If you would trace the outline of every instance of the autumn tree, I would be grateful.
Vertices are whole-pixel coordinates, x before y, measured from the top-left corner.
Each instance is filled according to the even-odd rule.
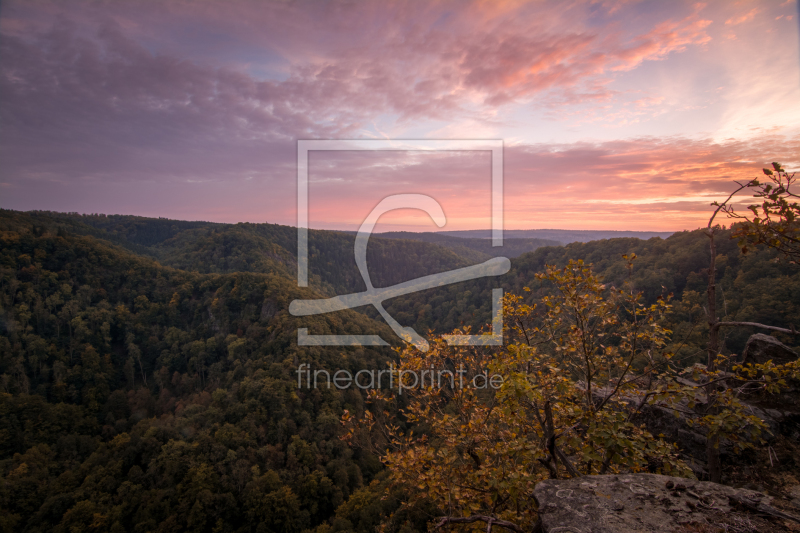
[[[680,371],[665,348],[670,332],[662,324],[670,308],[668,295],[651,305],[643,304],[641,294],[630,287],[606,287],[583,261],[570,261],[564,269],[549,267],[537,278],[555,287],[555,293],[532,305],[515,295],[505,296],[504,309],[506,345],[499,349],[449,346],[442,338],[434,340],[428,353],[409,347],[400,352],[396,378],[406,386],[399,397],[385,391],[370,391],[371,408],[358,415],[346,413],[344,417],[350,443],[374,448],[381,456],[396,486],[406,488],[408,508],[431,501],[442,513],[433,523],[438,527],[461,524],[467,528],[529,530],[537,520],[532,488],[543,479],[629,471],[645,471],[684,476],[693,475],[672,444],[646,431],[640,412],[654,403],[682,413],[710,433],[736,439],[744,426],[757,434],[765,424],[747,413],[733,394],[723,397],[729,408],[712,414],[696,410],[704,386],[674,379]],[[399,400],[404,407],[395,413]]]
[[[403,489],[407,496],[405,510],[432,504],[440,513],[429,523],[436,528],[450,526],[487,530],[497,527],[515,531],[531,530],[537,519],[532,490],[540,480],[596,474],[645,471],[682,476],[693,476],[673,443],[645,429],[648,409],[666,409],[707,436],[709,449],[718,452],[720,442],[729,442],[736,451],[755,445],[766,428],[741,399],[743,392],[780,390],[788,376],[798,376],[798,363],[780,366],[769,363],[742,367],[720,354],[718,346],[709,351],[709,364],[684,368],[667,349],[671,333],[664,324],[671,307],[669,294],[652,304],[645,304],[641,293],[627,282],[621,287],[606,286],[584,261],[571,261],[563,268],[548,266],[537,278],[551,293],[534,303],[514,294],[504,297],[504,346],[495,349],[473,346],[449,346],[443,338],[434,339],[427,353],[410,346],[400,351],[396,379],[404,385],[401,391],[372,390],[369,395],[370,407],[360,413],[345,413],[346,438],[354,445],[368,447],[380,455],[389,472],[393,489]],[[624,256],[632,272],[636,255]],[[713,329],[728,325],[713,318]],[[709,224],[712,246],[715,227]]]

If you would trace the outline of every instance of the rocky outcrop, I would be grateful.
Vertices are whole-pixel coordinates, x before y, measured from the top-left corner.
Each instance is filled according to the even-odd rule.
[[[646,405],[632,420],[641,424],[654,436],[659,436],[669,443],[678,444],[680,456],[699,478],[707,477],[706,466],[706,435],[702,429],[689,424],[685,415],[656,405]],[[758,438],[773,446],[777,436],[782,435],[796,441],[800,440],[800,403],[796,392],[789,391],[776,395],[770,395],[766,399],[756,398],[748,398],[747,404],[749,412],[765,422],[768,430],[760,434]],[[721,456],[726,465],[749,461],[745,454],[736,454],[730,441],[724,438],[720,444]]]
[[[657,405],[646,405],[634,418],[634,422],[643,424],[646,429],[654,436],[662,436],[666,442],[678,444],[682,457],[697,476],[705,476],[706,448],[707,438],[703,432],[688,423],[686,415],[662,407]],[[727,454],[729,446],[724,442],[721,451],[723,455]]]
[[[749,531],[781,531],[788,524],[800,523],[800,519],[770,506],[771,498],[761,493],[712,483],[653,474],[631,474],[625,475],[586,476],[567,480],[547,480],[539,483],[534,490],[540,518],[539,529],[540,533],[607,533],[716,531],[716,529],[696,529],[695,526],[746,523],[754,525]],[[718,531],[738,530],[725,528]]]
[[[786,380],[788,386],[775,394],[760,393],[747,395],[743,399],[754,409],[754,413],[767,422],[773,435],[781,434],[795,441],[800,440],[800,380],[790,378]],[[765,363],[771,359],[775,365],[790,363],[797,360],[800,356],[794,351],[773,337],[761,333],[753,335],[749,338],[742,356],[743,363]]]
[[[707,400],[702,383],[691,381],[691,373],[688,368],[684,375],[675,378],[679,383],[696,388],[695,406],[691,406],[685,401],[673,409],[659,403],[643,405],[632,418],[633,422],[641,425],[654,436],[662,438],[667,442],[677,444],[680,456],[700,479],[706,477],[706,431],[689,420],[686,413],[691,413],[695,408],[700,414]],[[794,441],[800,440],[800,381],[788,380],[788,386],[777,394],[758,391],[740,394],[739,398],[746,406],[748,413],[762,420],[767,425],[767,431],[762,432],[757,438],[772,446],[779,435]],[[761,363],[771,360],[777,365],[796,360],[799,355],[773,337],[761,334],[755,334],[750,337],[744,353],[745,362]],[[720,451],[723,462],[729,465],[747,461],[734,453],[734,444],[725,438],[720,443]],[[593,387],[592,392],[594,400],[599,403],[605,400],[613,391],[610,387]],[[639,405],[643,395],[627,393],[620,398],[630,404]],[[748,435],[747,428],[742,428],[741,435]],[[735,374],[727,373],[727,377],[734,378]],[[730,379],[728,386],[736,380]],[[577,385],[583,389],[581,381]],[[725,381],[717,386],[725,386]]]
[[[742,364],[756,364],[765,363],[770,360],[775,364],[783,364],[792,362],[798,359],[798,354],[775,338],[764,334],[758,333],[751,336],[748,340],[742,356]]]
[[[680,447],[682,457],[699,478],[705,475],[706,439],[704,430],[687,423],[687,417],[682,413],[653,404],[644,407],[635,417],[633,421],[643,424],[649,432],[657,436],[662,435],[667,442],[675,443]],[[740,399],[747,405],[749,412],[764,421],[769,430],[760,434],[759,438],[771,444],[777,435],[781,435],[797,440],[800,436],[800,382],[789,380],[789,387],[776,394],[759,393],[741,395]],[[754,334],[749,338],[743,356],[744,363],[764,363],[771,360],[776,364],[782,364],[797,360],[798,354],[773,337],[762,334]],[[736,460],[731,456],[733,449],[729,441],[725,440],[721,443],[722,459]],[[686,378],[682,377],[677,380],[686,385],[700,387],[701,383],[695,383]],[[700,389],[698,395],[698,403],[702,405],[705,401],[705,396]],[[690,411],[689,405],[681,405],[682,411]]]

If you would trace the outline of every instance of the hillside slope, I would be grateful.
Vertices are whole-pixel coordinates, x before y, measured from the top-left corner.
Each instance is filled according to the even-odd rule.
[[[666,239],[654,238],[647,240],[624,238],[570,244],[566,246],[541,248],[513,259],[511,272],[498,278],[477,280],[406,296],[389,301],[385,308],[403,324],[416,324],[420,329],[447,332],[457,327],[470,326],[474,329],[490,322],[491,313],[491,288],[500,287],[507,291],[522,295],[525,286],[533,289],[525,296],[532,304],[551,291],[551,287],[536,280],[534,276],[548,265],[564,266],[569,259],[583,259],[610,285],[620,287],[628,283],[633,290],[642,291],[648,303],[663,295],[672,294],[673,311],[669,326],[674,331],[675,349],[688,359],[701,360],[705,349],[704,307],[709,257],[708,237],[700,230],[690,232],[679,232]],[[730,230],[721,231],[717,239],[718,311],[729,320],[753,321],[787,328],[800,325],[800,269],[784,261],[778,261],[775,253],[768,250],[757,250],[745,256],[741,254],[735,241],[730,239]],[[740,328],[724,331],[723,352],[740,354],[749,335],[757,331]],[[637,256],[630,272],[622,255],[633,253]],[[782,342],[797,348],[799,339],[779,336]]]
[[[338,439],[338,420],[344,409],[357,409],[363,399],[355,390],[298,389],[295,370],[300,362],[328,370],[384,368],[391,355],[387,349],[296,347],[296,329],[302,326],[317,334],[377,334],[390,339],[392,334],[385,325],[353,311],[296,320],[286,310],[291,299],[321,296],[309,289],[297,289],[292,278],[278,273],[203,274],[175,269],[90,236],[73,234],[40,218],[4,212],[0,214],[0,392],[0,528],[5,531],[130,531],[215,530],[256,531],[258,525],[272,531],[300,531],[324,522],[355,491],[370,481],[380,468],[375,457],[355,454]]]
[[[353,236],[339,232],[310,232],[312,288],[296,287],[293,228],[264,224],[231,225],[146,219],[0,211],[0,527],[2,531],[150,530],[155,531],[300,531],[333,522],[341,530],[372,531],[380,518],[398,508],[396,499],[380,500],[381,465],[375,456],[348,448],[339,439],[341,413],[361,409],[363,398],[357,390],[297,389],[296,367],[302,363],[326,370],[383,368],[393,357],[391,350],[356,347],[297,347],[297,327],[307,327],[312,334],[375,334],[396,343],[396,337],[370,307],[305,318],[293,318],[287,310],[290,301],[363,289],[352,255]],[[524,295],[533,304],[554,289],[534,277],[548,265],[563,265],[570,259],[584,259],[611,285],[643,291],[647,302],[673,292],[672,343],[682,364],[704,359],[704,302],[709,239],[699,230],[646,240],[622,238],[539,248],[514,258],[508,275],[452,285],[390,300],[385,307],[402,325],[442,333],[464,325],[478,328],[489,321],[493,287]],[[800,325],[800,270],[763,249],[742,257],[728,230],[718,237],[719,308],[727,317],[788,327]],[[375,238],[368,252],[374,283],[379,286],[470,263],[438,243]],[[752,330],[725,331],[723,351],[738,354]],[[397,528],[424,529],[426,515],[419,514]],[[630,271],[623,253],[638,255]],[[778,337],[797,349],[797,339]]]
[[[545,239],[557,241],[561,244],[567,244],[575,242],[586,242],[609,239],[622,238],[636,238],[645,240],[655,237],[666,239],[675,232],[626,231],[608,230],[572,230],[550,229],[533,229],[531,230],[504,230],[504,236],[510,239]],[[445,231],[440,234],[461,238],[468,238],[487,239],[491,238],[491,230],[465,230],[461,231]]]
[[[202,273],[222,273],[241,272],[278,273],[296,278],[297,260],[297,230],[293,227],[269,224],[192,222],[121,215],[85,215],[44,212],[18,213],[6,210],[9,215],[25,218],[31,226],[63,227],[72,232],[107,240],[139,254],[152,256],[165,265]],[[389,239],[372,236],[367,251],[367,263],[373,284],[377,287],[391,285],[426,275],[462,267],[477,262],[429,242]],[[319,230],[309,230],[309,287],[323,294],[331,295],[362,291],[366,288],[356,265],[353,251],[355,239],[354,233]]]
[[[545,246],[559,246],[563,244],[557,240],[538,238],[504,238],[502,246],[494,247],[490,239],[472,238],[448,235],[443,233],[427,232],[416,233],[412,232],[388,232],[375,235],[380,238],[415,240],[433,243],[451,250],[474,263],[481,262],[493,257],[502,256],[512,258]]]

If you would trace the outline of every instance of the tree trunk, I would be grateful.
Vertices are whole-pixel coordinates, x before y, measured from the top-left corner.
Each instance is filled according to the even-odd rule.
[[[710,265],[708,271],[707,306],[707,319],[709,327],[709,335],[707,349],[707,367],[708,371],[714,371],[716,358],[719,352],[719,330],[716,326],[717,321],[716,308],[716,296],[715,273],[716,254],[715,237],[715,231],[712,227],[707,234],[710,239]]]
[[[717,436],[707,438],[706,452],[707,468],[710,482],[721,483],[721,472],[722,474],[719,445],[719,437]]]
[[[719,352],[719,329],[717,325],[715,271],[716,256],[715,235],[715,228],[710,227],[707,235],[710,240],[710,265],[708,271],[707,306],[707,317],[709,328],[709,333],[707,349],[707,370],[712,373],[715,369],[715,361]],[[708,436],[706,447],[707,468],[710,481],[718,483],[721,481],[721,466],[718,436]],[[716,414],[716,393],[714,384],[708,384],[706,388],[707,403],[706,408],[707,414]]]

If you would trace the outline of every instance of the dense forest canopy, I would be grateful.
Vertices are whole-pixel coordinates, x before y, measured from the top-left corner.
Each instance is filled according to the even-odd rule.
[[[397,355],[387,348],[297,347],[297,327],[306,327],[314,334],[376,334],[396,345],[400,343],[374,310],[368,308],[298,319],[286,311],[292,299],[332,296],[365,289],[353,258],[353,234],[328,231],[310,231],[310,288],[296,288],[296,229],[270,224],[222,224],[120,216],[3,211],[0,219],[0,531],[330,531],[370,531],[403,500],[402,494],[381,500],[386,479],[377,455],[349,447],[340,440],[342,412],[362,410],[364,399],[356,389],[297,389],[295,370],[300,363],[328,369],[384,368]],[[491,320],[491,290],[498,285],[533,302],[553,293],[554,286],[535,277],[548,266],[581,259],[609,286],[633,285],[648,305],[672,293],[672,310],[666,322],[673,350],[687,365],[704,358],[703,302],[708,264],[708,238],[697,230],[649,240],[621,238],[551,247],[528,241],[533,250],[513,258],[511,271],[504,277],[463,283],[390,300],[385,307],[402,325],[439,334],[466,327],[478,329]],[[718,235],[718,294],[724,317],[788,327],[800,325],[800,272],[768,249],[742,255],[727,229]],[[442,241],[400,239],[372,237],[368,250],[369,275],[378,287],[473,264],[483,250]],[[422,530],[432,515],[422,508],[396,516],[395,531]],[[725,332],[722,352],[739,354],[752,331],[738,329]],[[796,338],[776,336],[797,349]],[[623,255],[637,255],[632,270]]]

